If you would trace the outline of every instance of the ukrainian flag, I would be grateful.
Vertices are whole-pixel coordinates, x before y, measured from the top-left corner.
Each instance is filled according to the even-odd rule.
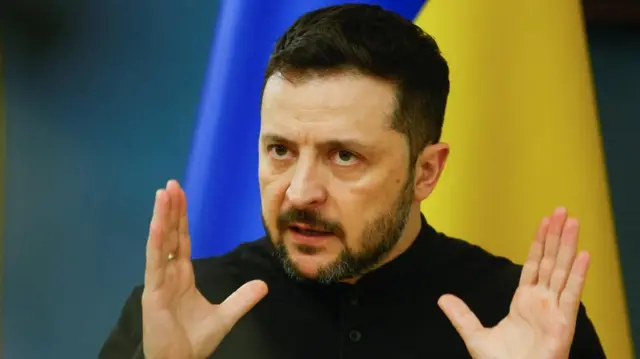
[[[411,19],[436,38],[450,64],[452,87],[442,138],[452,149],[447,167],[435,192],[423,205],[423,211],[437,229],[480,245],[495,253],[520,262],[524,260],[539,220],[561,204],[581,220],[581,247],[592,252],[592,265],[583,298],[609,358],[632,359],[633,354],[598,121],[579,0],[540,0],[527,2],[508,0],[430,0],[363,1],[378,4]],[[299,16],[308,11],[344,1],[298,0],[262,1],[228,0],[222,2],[185,184],[188,198],[193,257],[198,258],[227,252],[242,242],[254,240],[264,234],[260,218],[261,208],[257,175],[260,101],[263,72],[276,39]]]

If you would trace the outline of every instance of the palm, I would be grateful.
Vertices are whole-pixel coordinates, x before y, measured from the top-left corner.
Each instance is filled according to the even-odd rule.
[[[151,359],[173,358],[186,359],[206,357],[210,355],[235,323],[266,294],[266,286],[261,282],[256,281],[247,283],[235,292],[220,305],[215,305],[208,302],[196,288],[193,268],[190,258],[190,241],[187,228],[186,203],[184,193],[176,182],[170,181],[166,191],[158,191],[147,249],[147,265],[145,273],[145,288],[142,299],[143,315],[143,340],[145,357]]]
[[[588,254],[582,253],[576,257],[576,250],[578,226],[574,219],[567,220],[565,210],[558,210],[549,221],[545,220],[541,225],[522,272],[519,286],[511,303],[509,315],[492,328],[484,328],[476,317],[461,300],[450,295],[443,296],[440,301],[440,305],[464,340],[472,356],[478,359],[518,358],[523,359],[567,359],[573,336],[576,318],[589,260]]]

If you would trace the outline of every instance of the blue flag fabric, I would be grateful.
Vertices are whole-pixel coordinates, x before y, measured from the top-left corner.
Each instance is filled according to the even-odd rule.
[[[260,103],[263,75],[269,56],[278,37],[302,14],[321,7],[346,3],[342,1],[318,0],[282,0],[274,1],[236,0],[222,0],[201,102],[201,106],[192,142],[192,147],[184,185],[187,196],[193,259],[223,254],[231,250],[241,243],[254,240],[265,234],[261,219],[261,205],[258,181],[258,142],[260,122]],[[365,3],[376,4],[396,12],[410,20],[414,19],[424,4],[425,0],[381,0],[377,1],[352,1],[352,3]]]

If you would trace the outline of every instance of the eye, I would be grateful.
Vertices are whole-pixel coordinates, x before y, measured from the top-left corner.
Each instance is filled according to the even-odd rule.
[[[335,153],[334,160],[339,166],[350,166],[356,164],[358,160],[358,157],[353,153],[349,151],[345,150],[340,150]]]
[[[268,151],[269,155],[275,159],[279,160],[283,160],[288,158],[287,156],[291,154],[289,150],[286,146],[278,144],[274,145],[269,145],[268,147]]]

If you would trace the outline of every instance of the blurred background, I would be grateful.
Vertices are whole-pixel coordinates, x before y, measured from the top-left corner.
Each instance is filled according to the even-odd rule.
[[[62,358],[94,358],[120,312],[123,302],[134,285],[143,281],[145,239],[155,190],[171,178],[182,180],[188,166],[217,24],[221,22],[219,0],[0,0],[0,160],[0,233],[2,237],[1,314],[1,356],[11,359]],[[587,41],[610,192],[625,300],[631,339],[640,344],[640,240],[640,164],[640,2],[631,0],[585,0],[581,5],[585,16]]]

